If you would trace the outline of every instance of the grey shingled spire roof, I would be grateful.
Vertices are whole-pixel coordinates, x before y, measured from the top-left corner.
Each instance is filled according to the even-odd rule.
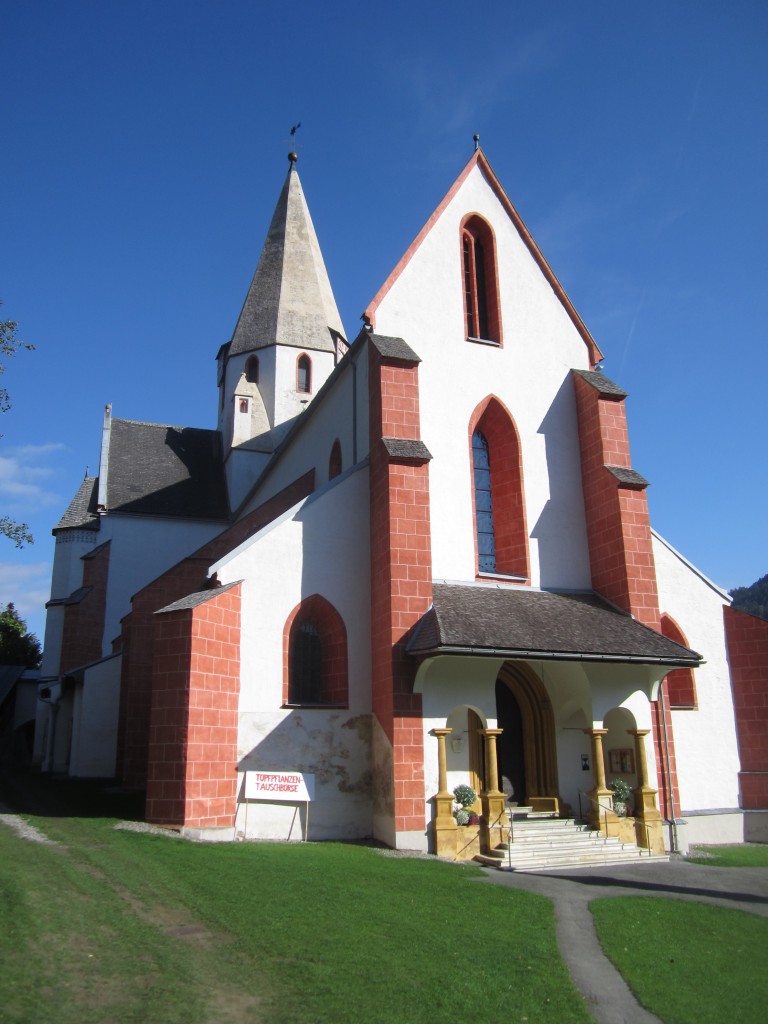
[[[291,153],[291,165],[274,213],[265,244],[230,345],[229,356],[249,352],[275,344],[325,351],[334,351],[334,333],[346,338],[295,164],[295,159]]]

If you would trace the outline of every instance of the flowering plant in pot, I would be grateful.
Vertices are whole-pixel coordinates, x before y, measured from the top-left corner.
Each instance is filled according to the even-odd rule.
[[[474,789],[470,785],[462,784],[455,788],[453,793],[455,802],[455,807],[453,813],[458,825],[475,825],[479,824],[479,816],[468,809],[477,801],[477,795]]]
[[[614,810],[616,814],[622,815],[627,812],[631,794],[631,789],[628,783],[622,779],[615,779],[608,787],[614,794],[613,800]]]

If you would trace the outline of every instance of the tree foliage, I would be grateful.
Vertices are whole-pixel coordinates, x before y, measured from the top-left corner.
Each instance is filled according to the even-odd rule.
[[[750,586],[735,588],[729,592],[733,600],[731,605],[736,609],[764,619],[768,619],[768,575],[765,575]]]
[[[0,376],[5,372],[4,360],[12,356],[20,349],[33,350],[35,346],[18,338],[18,321],[0,321]],[[5,536],[12,540],[17,547],[22,547],[24,543],[34,543],[27,523],[19,523],[3,514],[0,518],[0,536]],[[0,412],[6,412],[10,407],[10,398],[6,388],[0,386]]]
[[[3,611],[0,611],[0,665],[22,665],[28,668],[38,668],[40,664],[42,655],[40,643],[35,635],[28,632],[26,623],[18,614],[13,603],[8,603]]]

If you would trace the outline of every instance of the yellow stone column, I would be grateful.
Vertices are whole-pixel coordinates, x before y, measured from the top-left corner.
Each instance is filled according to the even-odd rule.
[[[634,737],[636,766],[638,785],[634,791],[635,805],[634,812],[637,844],[655,853],[664,853],[663,825],[657,802],[658,791],[649,784],[645,738],[651,731],[647,729],[626,730],[629,735]]]
[[[498,770],[496,744],[496,738],[504,732],[501,728],[479,730],[485,741],[485,769],[486,789],[480,794],[482,805],[482,835],[484,852],[490,852],[499,844],[506,843],[509,835],[509,820],[506,809],[506,797],[498,788]]]
[[[613,795],[606,785],[602,739],[608,733],[607,729],[593,729],[584,729],[585,734],[591,737],[592,743],[593,775],[594,787],[587,795],[592,798],[588,812],[588,820],[595,827],[609,836],[614,836],[618,834],[618,817],[613,810]]]
[[[452,733],[452,728],[436,728],[430,731],[438,740],[438,770],[439,774],[438,785],[438,793],[432,797],[435,809],[435,816],[432,824],[434,837],[434,851],[436,855],[452,858],[456,856],[457,834],[458,826],[453,815],[454,796],[447,789],[446,737]]]

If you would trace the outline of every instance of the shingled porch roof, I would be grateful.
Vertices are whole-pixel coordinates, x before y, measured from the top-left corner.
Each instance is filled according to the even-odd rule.
[[[407,646],[408,653],[415,655],[449,654],[544,660],[578,660],[600,662],[659,664],[674,667],[697,667],[702,660],[699,654],[661,635],[603,600],[593,592],[562,592],[540,591],[525,587],[434,584],[433,605],[420,620]]]

